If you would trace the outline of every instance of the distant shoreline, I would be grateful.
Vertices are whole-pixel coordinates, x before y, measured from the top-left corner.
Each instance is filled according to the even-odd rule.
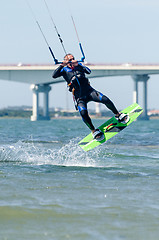
[[[73,116],[68,117],[70,116],[60,116],[58,117],[50,117],[50,120],[61,119],[73,119],[71,120],[81,119],[81,117],[79,116],[71,117]],[[1,116],[0,119],[29,119],[30,121],[30,117],[24,117],[18,116],[14,117],[10,116]],[[111,118],[112,117],[101,117],[91,116],[92,119],[100,119],[98,120],[102,119],[100,120],[104,119],[107,120]],[[148,118],[150,119],[148,120],[158,120],[159,118],[159,116],[153,116]],[[38,120],[41,121],[47,121],[45,120]]]
[[[23,106],[23,108],[18,108],[18,107],[2,109],[0,111],[0,119],[31,119],[32,113],[32,109],[28,106]],[[79,112],[75,111],[69,111],[60,109],[58,110],[52,110],[50,109],[49,113],[50,119],[81,119]],[[114,116],[113,115],[111,111],[101,111],[101,113],[99,114],[95,114],[97,113],[89,109],[89,114],[92,119],[105,119],[105,120],[109,119]],[[156,113],[157,109],[155,112],[151,112],[149,116],[149,119],[159,119],[159,115],[157,111]],[[43,113],[41,109],[39,112],[39,117],[43,115]]]

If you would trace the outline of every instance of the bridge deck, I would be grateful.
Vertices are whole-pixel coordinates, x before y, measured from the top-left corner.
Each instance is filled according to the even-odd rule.
[[[20,64],[16,65],[0,65],[0,79],[5,80],[20,82],[32,84],[52,83],[57,83],[63,81],[63,79],[62,78],[54,79],[52,77],[52,73],[57,66],[58,65],[43,65],[45,64],[37,65],[28,65],[30,64],[23,65]],[[103,64],[100,65],[86,64],[92,71],[91,75],[88,77],[91,78],[103,77],[114,76],[125,76],[142,75],[146,74],[148,75],[155,74],[159,74],[159,64],[130,64],[126,63],[128,64],[111,64],[107,65]]]

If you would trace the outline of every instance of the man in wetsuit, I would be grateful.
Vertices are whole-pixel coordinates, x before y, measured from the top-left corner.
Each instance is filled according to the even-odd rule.
[[[116,116],[118,118],[122,115],[118,111],[111,100],[107,97],[101,93],[92,88],[89,82],[88,78],[86,78],[85,74],[90,74],[91,70],[87,67],[83,66],[82,64],[77,62],[72,54],[67,54],[64,58],[64,60],[60,66],[55,70],[53,74],[53,78],[57,78],[61,76],[65,79],[69,88],[69,89],[73,94],[75,98],[77,105],[79,111],[85,124],[89,127],[92,132],[94,139],[99,140],[104,139],[104,135],[99,129],[95,129],[95,128],[88,114],[87,107],[87,103],[91,101],[98,102],[105,104],[107,108],[111,110]]]

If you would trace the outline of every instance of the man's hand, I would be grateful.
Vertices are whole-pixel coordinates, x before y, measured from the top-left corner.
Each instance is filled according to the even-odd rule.
[[[61,65],[63,66],[63,67],[67,65],[69,61],[68,60],[64,60]]]
[[[67,65],[69,67],[75,66],[73,67],[78,66],[78,61],[76,60],[68,61],[70,60],[64,60],[61,65],[63,66],[63,67]]]
[[[73,66],[78,66],[78,61],[76,60],[72,60],[71,63]]]

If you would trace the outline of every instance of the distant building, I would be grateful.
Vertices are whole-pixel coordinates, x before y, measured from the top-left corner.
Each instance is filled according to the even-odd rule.
[[[148,116],[159,116],[159,110],[149,110],[148,112]]]

